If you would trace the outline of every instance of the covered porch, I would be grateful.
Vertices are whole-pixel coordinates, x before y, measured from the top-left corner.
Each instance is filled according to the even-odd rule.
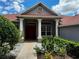
[[[58,36],[58,25],[60,17],[58,16],[33,16],[21,15],[16,16],[18,17],[20,25],[19,28],[20,28],[20,32],[21,40],[24,41],[32,40],[32,41],[36,40],[34,41],[39,41],[40,42],[43,37],[43,36],[47,36],[51,37]]]

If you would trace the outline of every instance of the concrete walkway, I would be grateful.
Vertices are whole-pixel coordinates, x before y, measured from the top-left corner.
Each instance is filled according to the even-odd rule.
[[[27,43],[23,43],[23,46],[19,54],[16,58],[17,59],[37,59],[36,53],[35,53],[34,49],[33,49],[36,44],[36,42],[25,42]]]

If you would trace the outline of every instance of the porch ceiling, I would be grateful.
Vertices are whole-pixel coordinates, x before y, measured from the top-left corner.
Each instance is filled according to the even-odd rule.
[[[40,15],[42,16],[36,15],[17,15],[18,18],[22,18],[31,19],[61,19],[61,16],[44,16]]]

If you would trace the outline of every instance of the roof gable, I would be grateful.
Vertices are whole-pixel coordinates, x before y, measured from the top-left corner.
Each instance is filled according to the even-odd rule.
[[[45,16],[56,15],[54,16],[58,15],[53,11],[52,11],[44,5],[42,3],[38,3],[38,4],[34,6],[28,10],[21,14],[22,15],[36,15]]]

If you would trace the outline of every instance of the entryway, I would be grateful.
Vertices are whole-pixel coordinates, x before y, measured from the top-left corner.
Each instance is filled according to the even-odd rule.
[[[30,41],[35,41],[36,39],[36,23],[27,23],[29,24],[25,25],[25,40]]]

